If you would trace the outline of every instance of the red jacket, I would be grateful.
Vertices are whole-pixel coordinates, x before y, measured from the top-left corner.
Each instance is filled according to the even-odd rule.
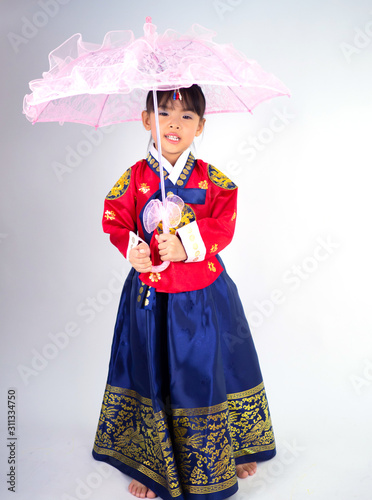
[[[160,273],[144,273],[139,276],[143,282],[161,292],[173,293],[201,289],[211,284],[219,276],[223,269],[215,255],[228,245],[233,237],[236,220],[237,196],[237,186],[214,167],[201,160],[197,160],[190,154],[186,164],[175,185],[165,178],[166,194],[170,192],[181,197],[185,203],[180,224],[176,228],[188,255],[187,262],[172,262],[167,269]],[[149,152],[147,160],[141,160],[126,171],[106,197],[103,218],[103,230],[110,235],[110,240],[126,258],[131,238],[135,239],[133,232],[150,245],[152,264],[156,265],[161,263],[157,248],[157,243],[154,236],[158,233],[159,228],[149,235],[144,229],[141,216],[144,207],[151,197],[160,198],[158,164]]]

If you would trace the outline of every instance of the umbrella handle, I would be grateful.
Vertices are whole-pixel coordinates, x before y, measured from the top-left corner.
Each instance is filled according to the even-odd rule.
[[[163,271],[168,268],[169,264],[170,266],[170,261],[165,261],[161,264],[156,266],[152,266],[152,272],[154,273],[158,273]],[[168,234],[169,232],[169,228],[166,224],[164,220],[163,221],[163,233]]]
[[[156,273],[158,273],[164,271],[170,265],[170,261],[165,261],[160,265],[156,266],[152,266],[151,272]]]

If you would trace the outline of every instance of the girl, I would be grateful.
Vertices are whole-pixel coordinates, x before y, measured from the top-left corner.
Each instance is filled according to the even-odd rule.
[[[151,132],[153,141],[146,159],[138,162],[125,172],[106,197],[103,220],[104,231],[110,234],[111,241],[133,266],[124,285],[115,328],[108,378],[93,451],[94,458],[109,463],[133,478],[128,490],[135,496],[153,498],[157,495],[166,500],[222,500],[238,490],[237,476],[243,478],[256,472],[256,462],[272,458],[275,454],[275,445],[268,405],[255,348],[235,285],[227,274],[218,253],[229,244],[233,236],[236,220],[237,186],[213,166],[195,158],[189,150],[194,138],[202,133],[204,125],[205,98],[198,85],[175,91],[158,92],[160,133],[166,193],[179,196],[184,202],[181,221],[170,234],[163,234],[161,223],[151,235],[146,231],[143,222],[143,211],[150,200],[161,198],[153,99],[150,91],[142,117],[144,127]],[[170,260],[170,266],[162,272],[151,272],[152,265],[157,265]]]

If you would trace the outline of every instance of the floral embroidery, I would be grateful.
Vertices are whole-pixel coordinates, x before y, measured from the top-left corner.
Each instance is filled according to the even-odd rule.
[[[181,220],[177,227],[175,228],[170,228],[170,230],[169,230],[171,234],[175,234],[177,230],[186,225],[196,220],[196,218],[194,210],[188,204],[184,204],[181,215]],[[157,229],[158,229],[159,234],[163,232],[163,227],[162,222],[160,222]]]
[[[237,187],[230,179],[217,169],[211,165],[208,165],[208,174],[210,179],[213,183],[219,187],[224,188],[222,189],[233,190],[237,188]]]
[[[126,171],[111,190],[106,197],[106,199],[112,200],[121,197],[127,190],[129,186],[131,177],[132,167]]]
[[[208,182],[206,180],[202,180],[204,181],[199,182],[198,186],[200,187],[198,188],[204,189],[208,189]]]
[[[106,218],[106,220],[114,220],[116,216],[116,214],[112,211],[106,210],[105,214],[104,214]]]
[[[236,211],[234,211],[233,216],[232,215],[231,221],[234,221],[236,218]]]
[[[208,262],[208,266],[210,271],[215,272],[216,272],[216,269],[213,263],[212,262]]]
[[[150,188],[148,184],[146,183],[141,183],[140,186],[139,191],[140,191],[145,194],[150,190]]]
[[[149,278],[152,282],[159,282],[157,281],[161,280],[161,274],[159,273],[150,273]]]
[[[207,494],[225,490],[236,483],[235,458],[275,449],[275,444],[264,386],[262,382],[257,386],[240,393],[227,394],[227,400],[215,406],[195,408],[169,408],[165,411],[154,412],[152,401],[129,389],[107,385],[102,406],[95,442],[94,450],[97,454],[113,458],[141,472],[168,490],[171,496],[175,498],[182,494],[182,490],[194,494]]]
[[[272,424],[263,382],[258,387],[244,393],[232,394],[228,394],[231,426],[230,431],[233,438],[233,449],[235,457],[239,457],[248,454],[271,449],[274,442],[274,435],[272,429]],[[244,416],[247,406],[245,405],[249,405],[250,418],[248,422]],[[238,394],[242,397],[236,398]],[[236,440],[240,440],[238,445]]]
[[[211,252],[216,252],[218,249],[218,244],[213,244],[215,245],[212,245],[210,252],[213,253]]]

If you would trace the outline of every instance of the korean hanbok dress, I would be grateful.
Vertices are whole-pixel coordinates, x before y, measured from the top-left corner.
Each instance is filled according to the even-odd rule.
[[[179,196],[184,202],[181,221],[175,230],[187,253],[187,261],[173,262],[164,272],[140,274],[132,268],[124,285],[116,321],[107,381],[93,451],[94,458],[108,463],[144,484],[162,498],[168,500],[219,500],[234,494],[238,488],[236,464],[271,459],[275,454],[275,444],[268,404],[256,351],[236,286],[228,275],[218,253],[230,243],[234,233],[237,203],[237,186],[213,166],[195,158],[189,150],[182,154],[173,168],[164,158],[166,192]],[[156,150],[152,146],[146,159],[140,161],[126,171],[106,197],[103,218],[104,231],[110,234],[111,241],[125,257],[141,240],[150,244],[152,264],[161,264],[154,235],[162,231],[161,225],[150,235],[143,226],[143,210],[151,199],[160,199],[160,176]]]

